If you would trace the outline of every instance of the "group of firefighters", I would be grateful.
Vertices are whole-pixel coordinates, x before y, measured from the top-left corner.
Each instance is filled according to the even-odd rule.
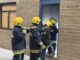
[[[45,60],[45,55],[52,56],[56,55],[55,54],[56,46],[56,38],[58,31],[57,26],[56,28],[56,24],[57,20],[54,18],[49,18],[51,19],[47,21],[44,25],[40,26],[40,25],[42,22],[40,18],[41,17],[36,16],[32,18],[32,26],[31,26],[26,29],[22,27],[23,21],[24,19],[21,17],[17,17],[13,20],[14,28],[12,34],[12,49],[14,54],[13,59],[14,60],[24,60],[24,55],[26,51],[26,38],[25,40],[26,34],[30,33],[29,47],[30,51],[30,60]],[[46,55],[46,50],[48,50],[47,53]]]

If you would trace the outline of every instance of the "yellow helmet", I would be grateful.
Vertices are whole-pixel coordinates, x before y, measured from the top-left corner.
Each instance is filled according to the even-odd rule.
[[[13,20],[13,24],[17,26],[21,26],[23,22],[23,18],[21,17],[17,17]]]
[[[37,24],[39,24],[41,20],[38,16],[36,16],[32,18],[32,23]]]
[[[49,22],[51,21],[48,21],[44,24],[48,27],[52,26],[53,25]]]
[[[52,18],[49,20],[52,24],[55,24],[56,23],[56,19]]]

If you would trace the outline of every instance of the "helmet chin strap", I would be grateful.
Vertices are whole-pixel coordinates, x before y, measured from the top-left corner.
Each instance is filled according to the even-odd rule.
[[[20,23],[18,23],[18,26],[20,26],[23,24],[20,25]]]

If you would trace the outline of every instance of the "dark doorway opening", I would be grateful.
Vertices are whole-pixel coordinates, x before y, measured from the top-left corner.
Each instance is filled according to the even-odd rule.
[[[59,11],[60,7],[60,0],[41,0],[40,3],[40,18],[42,19],[42,23],[45,24],[46,20],[47,21],[52,17],[56,19],[57,21],[56,26],[58,30],[59,24],[59,19],[60,15],[59,17],[60,11],[59,13],[60,9]],[[57,35],[56,38],[57,36],[56,42],[57,46],[56,44],[56,51],[53,53],[55,53],[54,58],[57,58],[58,52],[57,53],[58,47],[58,33]]]

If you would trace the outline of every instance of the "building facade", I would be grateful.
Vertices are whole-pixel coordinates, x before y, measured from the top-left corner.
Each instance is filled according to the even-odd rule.
[[[57,18],[58,22],[59,30],[58,47],[58,60],[79,60],[80,58],[80,27],[79,29],[80,25],[80,20],[79,22],[80,16],[80,0],[57,0],[53,2],[53,0],[42,0],[44,1],[40,0],[10,0],[10,1],[8,0],[4,1],[6,0],[2,0],[0,3],[0,14],[1,12],[0,17],[0,47],[7,48],[7,49],[11,49],[11,34],[12,30],[9,29],[13,28],[13,26],[11,22],[11,20],[17,16],[22,16],[24,19],[24,26],[28,27],[29,26],[31,25],[31,21],[32,17],[36,15],[41,17],[43,21],[44,20],[45,21],[49,19],[49,17],[55,16],[53,17]],[[52,9],[53,13],[49,12],[50,11],[51,11]],[[26,36],[26,38],[28,42],[28,38]],[[51,7],[54,6],[54,8]],[[50,10],[47,10],[48,9]]]

